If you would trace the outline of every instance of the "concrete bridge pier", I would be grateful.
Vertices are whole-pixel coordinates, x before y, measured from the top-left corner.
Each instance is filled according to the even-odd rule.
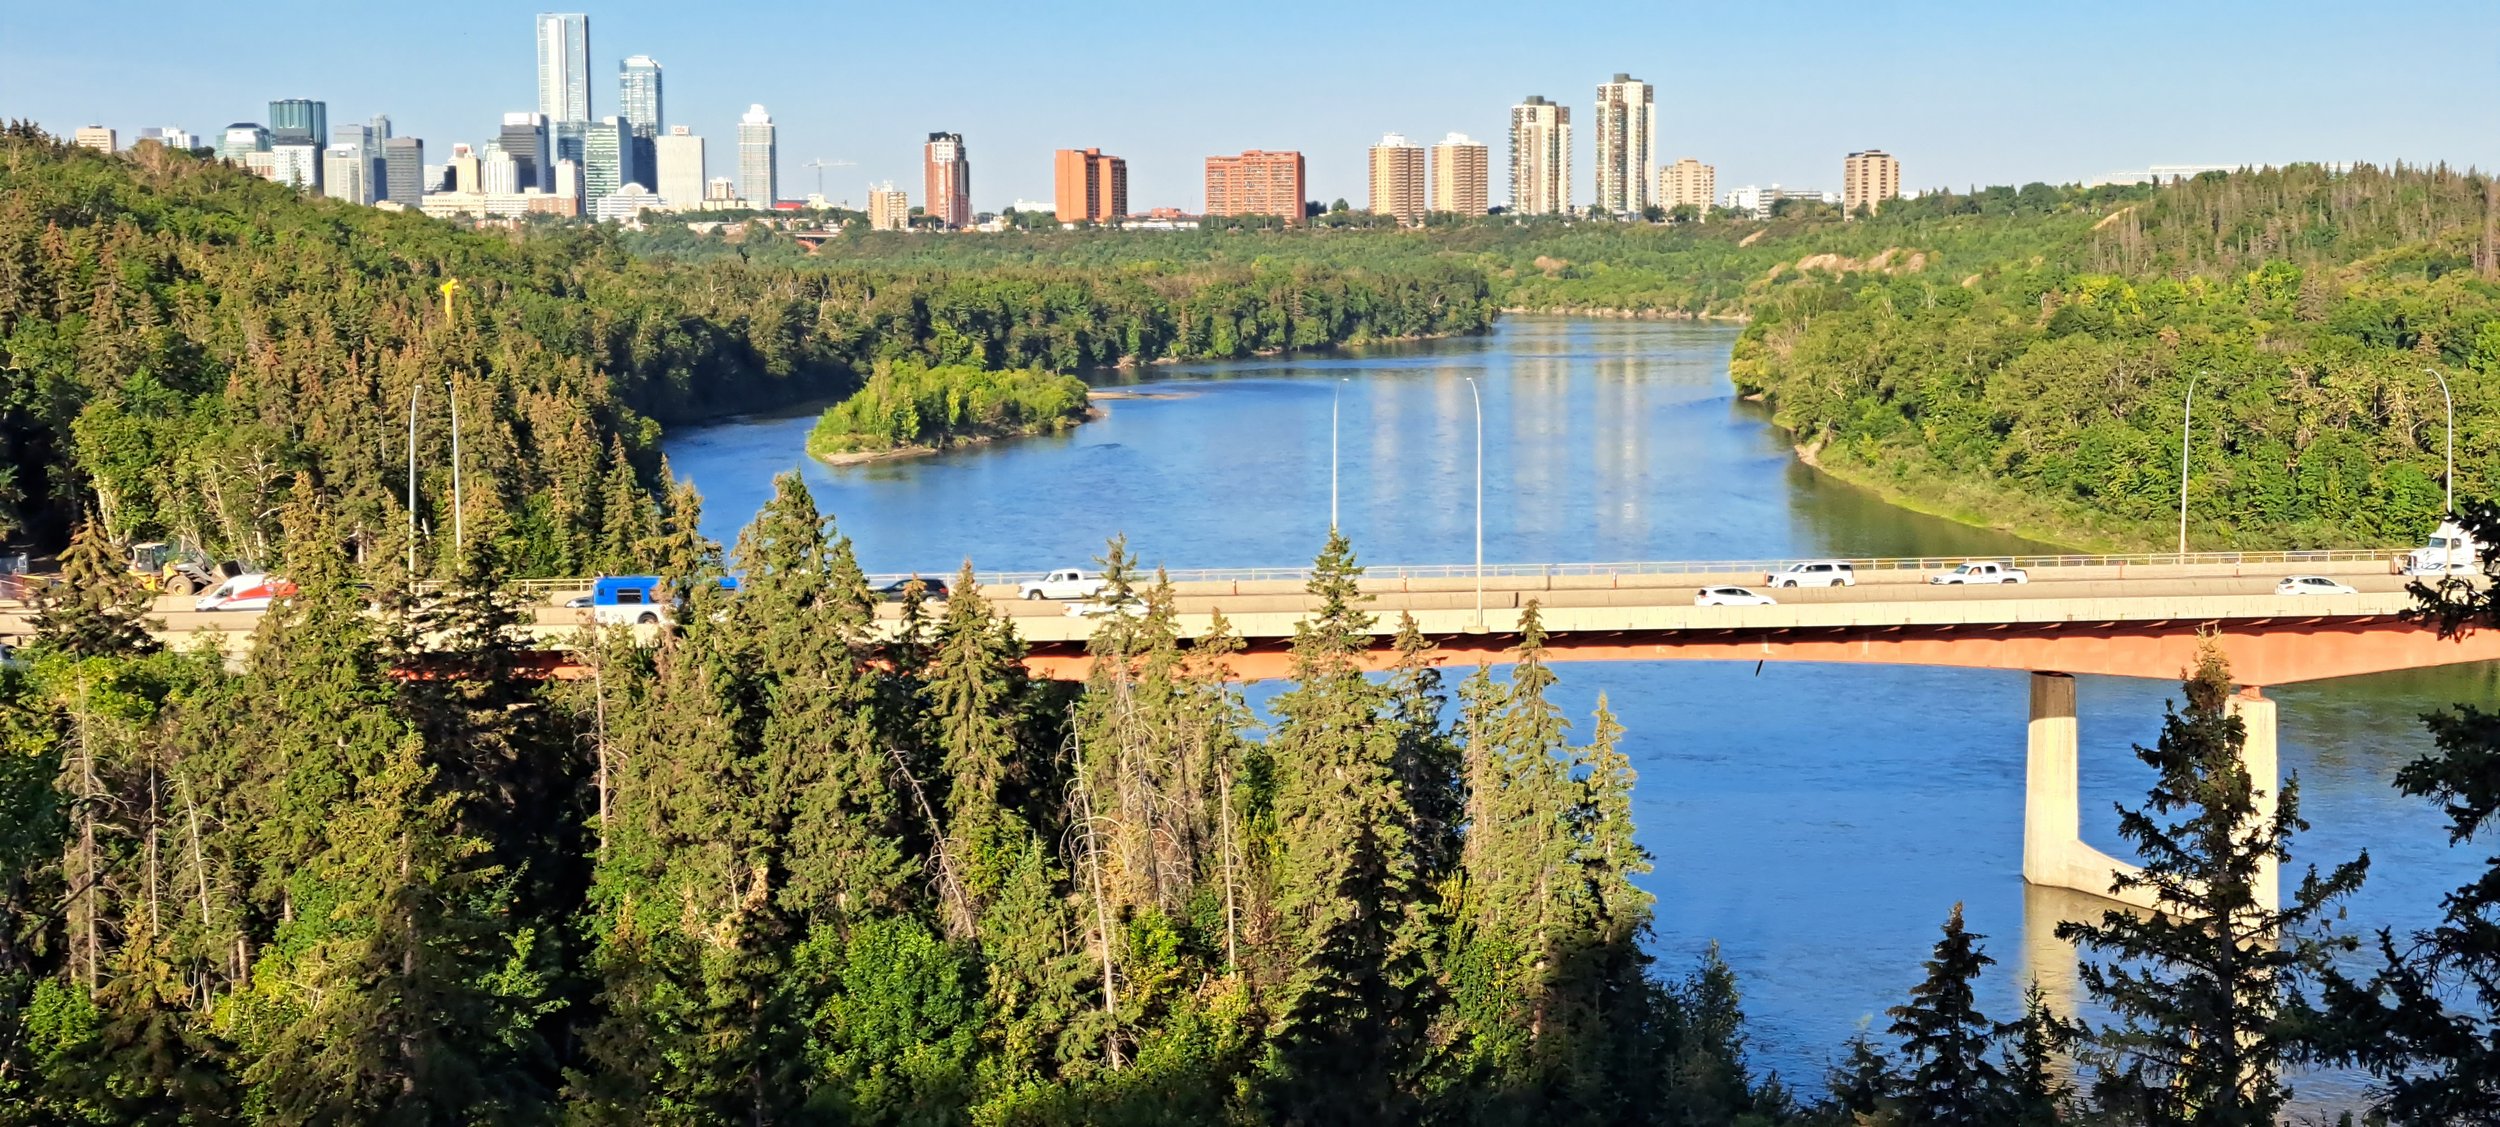
[[[2080,838],[2076,690],[2072,675],[2037,671],[2031,675],[2023,876],[2030,885],[2075,890],[2145,910],[2157,907],[2152,891],[2144,888],[2113,889],[2115,875],[2141,871],[2083,842]],[[2273,817],[2280,788],[2275,702],[2250,685],[2233,696],[2226,707],[2242,720],[2246,736],[2241,758],[2258,793],[2258,822]],[[2257,903],[2271,911],[2279,902],[2278,864],[2270,857],[2261,863],[2254,890]]]

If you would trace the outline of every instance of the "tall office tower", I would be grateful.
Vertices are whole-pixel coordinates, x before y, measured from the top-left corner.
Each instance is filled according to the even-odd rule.
[[[771,208],[778,198],[776,129],[762,104],[753,104],[741,118],[738,133],[738,190],[741,197],[760,208]]]
[[[871,230],[884,231],[903,231],[908,229],[909,217],[908,192],[894,188],[890,181],[880,187],[871,188],[868,193],[868,222]]]
[[[423,141],[416,137],[395,136],[382,142],[385,155],[387,190],[384,197],[411,208],[417,207],[422,201],[425,191]]]
[[[1848,153],[1844,163],[1843,214],[1854,217],[1862,207],[1871,213],[1880,209],[1881,203],[1900,197],[1900,170],[1898,160],[1879,149]]]
[[[538,104],[536,110],[550,122],[590,122],[592,107],[590,90],[588,17],[580,13],[540,13],[535,16]]]
[[[503,117],[503,122],[498,138],[503,152],[513,159],[520,189],[553,190],[552,170],[553,156],[551,152],[546,119],[543,114],[527,112],[508,112]]]
[[[1128,214],[1127,169],[1124,158],[1102,154],[1098,149],[1056,151],[1054,160],[1055,214],[1061,223],[1115,224]]]
[[[516,166],[509,155],[496,150],[485,154],[457,153],[449,161],[453,191],[471,194],[518,194],[519,188]]]
[[[1567,214],[1571,201],[1571,130],[1569,109],[1534,94],[1512,109],[1510,127],[1511,166],[1510,213],[1524,215]]]
[[[585,158],[581,165],[584,179],[583,196],[586,204],[593,204],[627,184],[640,182],[633,161],[634,153],[629,123],[617,116],[610,116],[589,127],[585,139]]]
[[[657,171],[658,163],[656,141],[665,131],[661,65],[646,55],[634,55],[620,63],[620,116],[629,123],[630,142],[633,148],[634,170],[630,180],[656,192],[658,188]]]
[[[967,150],[961,134],[934,132],[928,135],[924,150],[924,212],[947,228],[969,227],[973,219],[970,198],[970,166]]]
[[[1401,134],[1389,132],[1369,152],[1369,208],[1373,213],[1394,215],[1402,225],[1421,225],[1427,208],[1426,152],[1423,147],[1414,144]]]
[[[386,114],[375,114],[369,119],[368,126],[372,133],[374,143],[378,145],[394,136],[392,119]]]
[[[117,132],[111,128],[99,125],[88,125],[74,131],[73,145],[109,153],[118,149]]]
[[[1236,156],[1207,157],[1205,164],[1206,214],[1210,216],[1269,215],[1280,217],[1290,227],[1305,223],[1305,161],[1300,152],[1248,150]]]
[[[1716,200],[1715,167],[1687,156],[1659,170],[1657,205],[1670,211],[1682,206],[1693,206],[1700,213],[1707,213]]]
[[[694,209],[702,201],[706,174],[704,141],[685,126],[674,126],[665,135],[654,139],[657,191],[667,207],[686,210]]]
[[[386,114],[375,114],[368,121],[369,142],[366,149],[370,169],[368,182],[377,201],[387,198],[388,177],[384,145],[393,135],[391,118]]]
[[[281,99],[268,103],[272,144],[287,143],[322,145],[328,135],[325,101],[306,99]]]
[[[351,141],[335,141],[323,154],[323,188],[325,196],[367,206],[374,202],[369,179],[369,167],[364,146]]]
[[[232,123],[224,130],[217,151],[219,159],[243,164],[252,153],[268,151],[269,145],[269,134],[259,123]]]
[[[1489,201],[1489,153],[1486,145],[1455,131],[1431,149],[1431,196],[1428,210],[1480,217],[1488,212]]]
[[[1598,85],[1596,112],[1596,173],[1597,207],[1601,211],[1618,215],[1639,215],[1651,202],[1650,181],[1654,134],[1654,93],[1651,85],[1618,72],[1611,82]]]

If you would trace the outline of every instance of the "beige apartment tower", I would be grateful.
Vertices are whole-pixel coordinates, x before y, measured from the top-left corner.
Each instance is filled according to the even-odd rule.
[[[1597,86],[1596,119],[1596,206],[1601,212],[1619,215],[1639,215],[1651,204],[1648,170],[1653,167],[1654,87],[1625,73],[1617,73],[1611,82]]]
[[[1900,197],[1900,168],[1897,160],[1881,150],[1870,150],[1847,154],[1844,166],[1843,213],[1854,217],[1863,206],[1870,214],[1879,209],[1882,203]]]
[[[1431,148],[1431,190],[1428,211],[1481,217],[1487,213],[1489,201],[1489,154],[1486,146],[1461,133],[1452,133]]]
[[[868,221],[871,231],[906,231],[909,223],[909,205],[907,192],[896,188],[890,182],[869,189],[867,203]]]
[[[1510,213],[1524,215],[1562,214],[1569,212],[1571,199],[1571,130],[1569,109],[1533,94],[1512,109],[1510,127],[1511,166]]]
[[[1697,208],[1697,214],[1706,214],[1716,201],[1715,166],[1687,157],[1659,169],[1657,205],[1671,212],[1682,205]]]
[[[1393,215],[1404,226],[1420,226],[1428,207],[1425,149],[1397,133],[1388,133],[1369,152],[1369,209],[1375,214]]]

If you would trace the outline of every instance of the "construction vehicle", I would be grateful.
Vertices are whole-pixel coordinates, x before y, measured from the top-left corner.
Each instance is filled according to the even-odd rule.
[[[132,545],[128,569],[149,591],[180,595],[188,595],[210,589],[244,571],[241,562],[232,560],[211,564],[201,554],[176,549],[163,542],[151,541]]]

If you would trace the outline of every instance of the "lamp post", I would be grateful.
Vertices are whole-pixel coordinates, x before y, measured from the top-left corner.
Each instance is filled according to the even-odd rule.
[[[2453,398],[2442,374],[2435,369],[2427,367],[2423,370],[2438,382],[2446,408],[2445,466],[2444,475],[2446,520],[2455,521],[2453,443],[2454,433]],[[2443,572],[2453,572],[2455,543],[2459,536],[2443,536],[2448,546],[2444,549]]]
[[[1332,535],[1339,528],[1339,443],[1341,392],[1347,380],[1342,377],[1332,393],[1331,443],[1330,513],[1329,528]]]
[[[1483,423],[1480,390],[1474,377],[1464,377],[1470,388],[1475,417],[1475,612],[1473,632],[1482,633],[1486,630],[1484,612],[1483,514]]]
[[[407,509],[408,517],[407,548],[407,565],[408,579],[413,588],[417,574],[417,497],[418,475],[416,452],[418,408],[422,379],[412,380],[408,418],[407,453]]]
[[[465,506],[462,485],[462,471],[461,446],[456,387],[447,372],[446,382],[452,428],[452,472],[454,488],[455,553],[465,556]],[[446,339],[452,330],[453,308],[453,295],[461,288],[458,279],[447,279],[439,288],[444,301]]]
[[[2183,405],[2180,497],[2177,553],[2182,564],[2186,563],[2187,545],[2187,493],[2193,395],[2197,381],[2205,372],[2201,370],[2191,376]]]

